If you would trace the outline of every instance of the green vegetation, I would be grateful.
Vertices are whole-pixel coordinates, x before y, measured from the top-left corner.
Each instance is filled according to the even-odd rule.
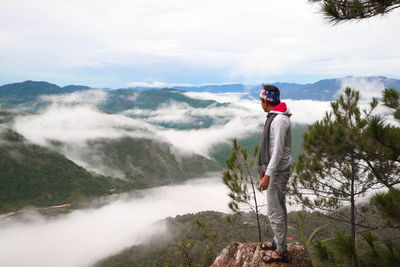
[[[316,266],[396,266],[400,264],[400,220],[400,194],[398,188],[400,181],[400,129],[387,122],[383,117],[370,115],[379,103],[375,98],[368,110],[361,110],[358,104],[359,93],[347,88],[344,96],[332,103],[333,111],[322,120],[310,126],[298,125],[293,127],[293,158],[297,160],[290,195],[296,196],[295,201],[312,209],[315,213],[299,212],[289,214],[289,235],[307,246]],[[122,138],[117,140],[106,139],[89,142],[86,160],[95,167],[100,157],[104,168],[117,170],[125,176],[126,180],[94,175],[53,150],[30,144],[20,135],[8,128],[17,111],[0,109],[0,213],[16,210],[28,205],[47,206],[67,203],[78,204],[91,198],[133,189],[179,182],[207,171],[220,170],[231,151],[229,145],[220,145],[215,148],[212,156],[219,164],[200,156],[176,158],[166,144],[147,139]],[[255,213],[241,213],[230,222],[225,219],[229,216],[215,212],[203,212],[198,214],[189,214],[165,219],[170,235],[154,237],[145,244],[132,247],[99,263],[98,266],[208,266],[223,247],[234,241],[245,242],[269,238],[271,234],[266,217],[259,213],[259,227],[254,221]],[[108,112],[115,113],[134,108],[153,110],[170,101],[185,103],[193,107],[206,107],[218,104],[214,101],[194,100],[173,89],[143,91],[127,90],[110,91],[108,101],[100,106]],[[46,104],[37,102],[37,95],[87,89],[74,87],[64,88],[45,83],[26,82],[21,84],[0,87],[0,104],[11,106],[34,104],[36,108]],[[400,123],[400,93],[393,89],[385,89],[383,103],[392,110],[394,118]],[[243,158],[259,143],[260,135],[255,134],[243,140],[239,140],[243,147],[236,147],[233,152],[241,151]],[[213,118],[205,117],[198,122],[186,124],[172,123],[162,126],[182,129],[208,127],[214,123]],[[372,188],[385,187],[389,191],[375,195],[369,203],[356,199]],[[233,194],[232,200],[248,202],[252,198],[251,193],[240,196]],[[245,192],[245,184],[231,183],[234,192]],[[227,168],[236,167],[241,164],[232,159]],[[306,198],[311,191],[317,198]],[[54,144],[55,150],[64,144]],[[301,144],[302,135],[304,146],[304,150]]]
[[[359,20],[368,18],[373,17],[379,15],[383,15],[388,13],[395,9],[400,7],[400,1],[398,0],[352,0],[309,0],[309,2],[314,3],[319,3],[321,6],[321,10],[327,19],[335,23],[342,21],[355,20]]]
[[[111,113],[117,113],[134,108],[139,109],[155,110],[164,104],[167,104],[172,101],[177,102],[185,103],[194,108],[203,108],[213,104],[219,106],[225,104],[219,104],[215,101],[211,100],[201,100],[190,98],[181,93],[184,92],[175,89],[166,88],[159,90],[150,90],[140,91],[129,89],[122,89],[110,91],[106,102],[98,106],[105,111]]]
[[[213,211],[207,211],[194,214],[187,214],[165,219],[161,223],[166,223],[167,227],[166,234],[153,237],[144,244],[130,247],[118,254],[107,258],[97,263],[96,267],[105,266],[110,267],[123,266],[207,266],[214,261],[217,254],[225,247],[232,242],[250,242],[258,239],[257,227],[251,214],[244,213],[239,216],[233,216]],[[328,225],[316,233],[314,237],[324,240],[338,232],[345,230],[345,225],[330,222],[329,220],[317,214],[304,212],[292,212],[288,214],[288,237],[292,237],[294,242],[301,239],[300,231],[297,220],[300,213],[303,221],[303,231],[306,236],[310,236],[316,227],[322,225]],[[263,239],[272,238],[272,233],[265,223],[262,227]],[[262,214],[262,222],[266,219]],[[187,264],[191,261],[192,265]]]
[[[343,255],[341,259],[335,258],[335,261],[358,266],[363,265],[363,250],[359,248],[362,243],[358,237],[359,232],[386,229],[392,229],[384,232],[394,234],[384,243],[391,244],[392,248],[397,246],[392,241],[393,235],[399,234],[394,229],[399,229],[395,225],[385,224],[367,210],[360,202],[360,198],[371,190],[384,187],[390,189],[389,193],[375,196],[373,202],[375,209],[385,217],[397,216],[400,205],[394,186],[399,185],[400,156],[398,144],[400,137],[400,128],[387,124],[383,117],[371,115],[378,105],[378,99],[372,99],[369,109],[361,110],[359,106],[359,92],[346,88],[345,93],[336,101],[331,103],[332,113],[327,113],[323,120],[317,122],[310,126],[308,132],[304,134],[303,141],[305,152],[299,157],[294,169],[294,178],[291,182],[290,191],[296,202],[333,220],[351,225],[350,234],[344,234],[335,235],[333,245],[342,244],[341,249],[337,249],[337,255]],[[394,116],[399,109],[400,94],[391,88],[384,91],[384,104],[393,109]],[[328,248],[319,241],[316,246],[325,258],[329,258]],[[368,246],[373,248],[370,235]],[[312,194],[312,198],[307,197]]]
[[[258,241],[261,242],[260,208],[256,195],[259,185],[259,180],[257,176],[254,172],[255,167],[257,164],[258,147],[256,146],[253,155],[249,155],[246,149],[238,143],[235,138],[233,141],[231,156],[226,160],[227,168],[222,177],[224,184],[228,187],[229,191],[228,195],[231,200],[229,207],[234,214],[240,215],[243,209],[250,209],[255,218],[257,224],[258,236]]]
[[[97,263],[95,266],[209,266],[221,250],[232,242],[252,242],[258,239],[257,227],[252,214],[244,213],[239,216],[234,216],[212,211],[206,211],[195,214],[187,214],[165,219],[158,223],[165,223],[167,227],[165,234],[154,236],[143,244],[130,247],[119,253],[109,257]],[[352,266],[351,258],[354,253],[351,235],[344,234],[350,230],[348,224],[341,222],[333,221],[322,214],[300,211],[288,213],[288,237],[294,239],[287,242],[305,242],[308,246],[308,250],[315,266]],[[368,231],[363,231],[357,234],[357,254],[362,266],[397,266],[400,262],[400,246],[396,239],[399,235],[399,230],[383,228],[375,234]],[[263,241],[272,237],[272,232],[267,224],[262,224]],[[363,215],[373,224],[375,211],[369,211]],[[267,221],[266,217],[260,214],[262,221]],[[189,261],[193,265],[188,265]]]
[[[398,214],[400,198],[400,191],[395,189],[391,189],[388,194],[384,193],[372,198],[371,202],[366,204],[362,209],[364,213],[360,213],[365,219],[364,223],[375,226],[379,223],[384,223],[378,228],[357,228],[356,240],[351,235],[347,234],[348,230],[344,231],[339,231],[331,235],[331,238],[325,239],[318,238],[313,241],[311,250],[313,257],[313,262],[315,266],[354,266],[354,255],[357,255],[357,265],[370,267],[381,266],[399,266],[400,262],[400,245],[399,241],[400,229],[398,226],[399,219]],[[382,201],[384,202],[389,201],[396,204],[391,206],[383,205]],[[394,208],[396,211],[387,213],[390,207]]]
[[[49,150],[49,149],[27,143],[22,136],[11,130],[8,129],[1,132],[0,155],[0,213],[15,211],[25,206],[32,205],[41,207],[66,203],[71,203],[76,204],[82,200],[86,200],[92,197],[106,195],[124,191],[132,187],[131,185],[126,182],[108,177],[100,176],[95,176],[58,153]]]
[[[32,205],[41,207],[66,203],[72,203],[76,205],[90,198],[127,191],[134,188],[138,189],[170,184],[178,183],[193,177],[197,177],[205,172],[220,171],[221,167],[215,162],[198,155],[177,157],[170,151],[170,147],[165,143],[155,141],[151,139],[128,138],[95,140],[88,143],[88,148],[83,151],[86,162],[95,166],[100,166],[106,170],[116,170],[124,176],[125,180],[116,179],[112,172],[106,174],[115,178],[98,175],[94,175],[57,152],[64,144],[54,141],[52,149],[31,144],[20,135],[9,128],[9,124],[17,114],[14,110],[0,109],[0,213],[14,211],[23,207]]]
[[[40,101],[40,95],[53,95],[58,94],[69,93],[75,91],[87,90],[91,88],[85,86],[81,86],[71,85],[63,87],[60,87],[54,84],[42,81],[41,82],[33,81],[26,81],[19,83],[7,84],[0,87],[0,104],[5,107],[12,108],[22,108],[28,111],[34,112],[48,105],[49,103],[45,101]]]
[[[217,119],[211,116],[204,115],[206,116],[194,116],[190,114],[187,116],[192,118],[192,120],[188,122],[155,122],[154,124],[167,128],[175,129],[180,130],[185,130],[198,129],[209,128],[214,125],[215,125]],[[127,115],[134,118],[135,118],[135,116]],[[226,120],[225,123],[227,122]]]
[[[149,139],[124,137],[116,140],[108,139],[97,140],[89,142],[87,151],[89,152],[85,157],[85,161],[94,165],[99,164],[99,158],[101,158],[101,164],[103,168],[122,172],[126,179],[130,181],[137,187],[150,187],[181,182],[189,178],[198,176],[206,172],[218,171],[222,169],[218,164],[199,155],[185,156],[178,158],[171,152],[168,144]]]

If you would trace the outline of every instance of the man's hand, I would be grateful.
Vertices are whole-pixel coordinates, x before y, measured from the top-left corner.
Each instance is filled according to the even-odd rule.
[[[260,190],[263,191],[267,189],[269,184],[270,176],[268,175],[264,175],[261,181],[260,186]]]
[[[259,173],[258,173],[260,181],[262,181],[265,171],[264,166],[261,166],[261,170],[259,170]]]

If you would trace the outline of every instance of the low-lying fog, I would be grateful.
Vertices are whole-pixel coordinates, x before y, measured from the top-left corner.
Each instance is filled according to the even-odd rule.
[[[127,247],[141,243],[153,235],[169,233],[164,224],[153,224],[167,217],[207,210],[229,212],[227,191],[218,174],[211,178],[193,180],[181,185],[167,186],[121,195],[100,208],[76,210],[68,214],[50,218],[31,212],[18,217],[0,218],[0,266],[61,266],[89,266],[99,260],[116,253]],[[229,106],[198,108],[193,108],[185,104],[169,103],[168,110],[137,110],[126,111],[147,115],[145,120],[133,119],[123,114],[107,114],[98,110],[94,105],[107,97],[105,92],[90,91],[51,98],[53,105],[37,114],[17,117],[13,128],[30,141],[42,145],[50,145],[50,141],[59,141],[72,147],[84,147],[87,141],[102,138],[119,138],[123,136],[140,137],[149,136],[148,132],[156,132],[157,136],[147,138],[158,138],[169,143],[180,152],[200,154],[206,156],[216,144],[228,142],[233,138],[243,138],[252,133],[261,131],[265,118],[257,99],[253,101],[244,99],[240,93],[224,94],[198,93],[185,93],[190,97],[204,99],[214,99],[221,102],[231,102]],[[309,124],[322,118],[326,111],[330,111],[330,103],[310,100],[285,100],[293,113],[292,123]],[[230,121],[226,123],[216,123],[208,128],[183,130],[163,128],[153,123],[196,119],[199,114],[203,116],[208,115]],[[78,153],[70,153],[65,149],[66,156],[78,163],[85,159]],[[77,100],[82,105],[74,105]],[[362,84],[365,91],[366,85]]]
[[[229,213],[228,204],[227,188],[223,184],[218,173],[215,176],[191,181],[181,185],[165,186],[139,191],[134,194],[124,194],[102,207],[82,210],[76,210],[68,214],[51,218],[32,212],[26,214],[18,218],[12,217],[0,219],[0,266],[11,266],[70,267],[89,266],[101,259],[119,252],[125,248],[133,245],[142,243],[152,235],[167,234],[168,230],[165,225],[156,222],[169,216],[173,217],[177,215],[202,211],[211,210]]]

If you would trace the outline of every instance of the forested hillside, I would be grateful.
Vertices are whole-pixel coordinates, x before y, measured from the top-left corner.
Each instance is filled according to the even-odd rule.
[[[188,214],[172,218],[170,217],[161,222],[166,224],[168,233],[164,235],[156,236],[141,245],[130,247],[118,254],[107,258],[97,263],[95,266],[105,266],[109,267],[116,266],[184,266],[188,261],[192,261],[193,266],[209,266],[214,260],[217,254],[226,246],[232,242],[247,242],[257,240],[257,232],[254,220],[248,213],[241,216],[230,217],[226,214],[212,211],[207,211],[194,214]],[[311,213],[291,212],[288,216],[288,221],[289,229],[288,236],[291,240],[288,242],[299,242],[301,238],[300,230],[298,222],[298,216],[301,216],[304,226],[302,230],[307,237],[318,227],[328,223],[327,219]],[[317,237],[323,239],[333,235],[335,232],[344,230],[345,226],[341,224],[330,224],[330,226],[319,231]],[[263,223],[263,238],[270,238],[272,233],[270,228],[266,229],[266,224]],[[263,216],[263,220],[267,219]]]
[[[14,131],[7,129],[0,132],[0,212],[1,213],[17,210],[25,206],[39,206],[39,207],[69,203],[77,204],[79,201],[86,200],[92,197],[101,196],[128,190],[134,186],[131,183],[114,178],[94,175],[83,168],[77,165],[62,155],[46,148],[31,144],[25,142],[24,138]]]
[[[84,155],[86,163],[93,166],[97,166],[100,160],[102,168],[106,174],[110,175],[114,172],[120,172],[123,177],[139,187],[151,187],[168,184],[181,182],[189,178],[198,177],[206,172],[213,172],[221,170],[223,168],[215,162],[199,155],[184,155],[178,157],[172,153],[168,144],[149,139],[124,137],[117,139],[101,139],[88,142],[88,154]],[[108,169],[111,173],[106,173]]]
[[[66,202],[75,204],[92,197],[127,191],[134,188],[138,189],[170,184],[178,183],[192,177],[197,177],[203,173],[220,170],[221,166],[214,162],[203,157],[194,155],[177,159],[167,144],[146,139],[125,138],[113,140],[98,140],[88,143],[90,150],[86,156],[88,163],[99,164],[100,155],[103,155],[102,167],[106,170],[110,170],[108,177],[91,172],[76,164],[57,151],[62,144],[55,142],[54,147],[49,148],[33,144],[10,128],[14,118],[21,114],[12,110],[0,109],[0,213],[14,211],[25,206],[45,206],[61,204]],[[123,174],[123,180],[112,174],[112,170],[117,170]]]

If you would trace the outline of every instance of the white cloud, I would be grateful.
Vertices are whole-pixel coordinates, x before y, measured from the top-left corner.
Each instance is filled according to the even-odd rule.
[[[326,101],[302,100],[285,100],[292,113],[291,121],[294,123],[305,124],[311,124],[318,120],[321,120],[324,116],[326,112],[331,110],[330,102]]]
[[[140,87],[157,88],[161,88],[170,87],[168,88],[179,86],[192,86],[192,84],[186,83],[168,83],[157,81],[155,81],[150,83],[148,82],[131,82],[127,83],[127,86],[130,87]]]
[[[40,100],[44,101],[48,101],[53,103],[57,105],[64,105],[62,106],[69,105],[94,105],[99,104],[107,99],[108,92],[101,90],[86,90],[84,91],[79,91],[58,95],[41,95]]]
[[[382,97],[382,93],[385,88],[384,85],[383,81],[379,79],[369,80],[365,78],[361,77],[350,77],[346,78],[341,79],[341,86],[340,91],[336,92],[336,96],[337,96],[344,93],[344,89],[348,87],[349,87],[354,90],[356,90],[360,92],[360,96],[362,101],[371,101],[373,97],[377,97],[378,98]]]
[[[222,93],[202,92],[185,92],[184,95],[188,96],[188,97],[196,99],[209,100],[214,100],[220,103],[224,103],[228,102],[231,103],[235,103],[241,100],[243,96],[247,95],[247,93],[242,93],[232,92]]]
[[[137,99],[140,95],[141,94],[137,92],[135,93],[131,94],[133,95],[123,96],[123,99],[124,97],[126,101],[131,101],[133,102],[137,100]],[[120,99],[122,97],[121,95]]]
[[[259,101],[246,99],[247,93],[225,93],[197,92],[188,92],[184,94],[192,98],[204,99],[208,99],[217,101],[221,103],[234,103],[225,109],[225,115],[234,118],[241,115],[244,121],[246,115],[250,115],[254,117],[260,117],[264,119],[263,113]],[[326,101],[304,100],[300,100],[282,99],[286,103],[292,114],[291,120],[295,123],[304,124],[310,124],[320,119],[324,116],[325,112],[330,110],[330,102]],[[215,110],[210,110],[211,112],[215,114]]]
[[[149,137],[149,132],[153,127],[143,121],[132,119],[122,115],[115,114],[105,114],[93,107],[84,105],[78,106],[65,106],[53,105],[38,114],[17,117],[14,124],[14,129],[21,134],[33,142],[42,145],[47,145],[50,140],[58,141],[68,143],[82,143],[91,140],[104,138],[109,139],[114,139],[129,136],[139,138],[144,138]]]
[[[60,149],[62,153],[79,165],[102,174],[122,176],[117,170],[103,169],[101,162],[101,154],[98,162],[86,154],[90,150],[87,145],[88,141],[103,139],[116,139],[126,136],[134,138],[149,138],[170,143],[172,151],[178,154],[198,154],[208,157],[215,146],[219,144],[230,143],[233,138],[246,138],[257,132],[261,132],[265,119],[265,114],[262,110],[259,101],[244,99],[245,95],[241,93],[224,93],[220,94],[204,93],[184,93],[188,96],[200,99],[211,99],[230,104],[222,106],[211,105],[204,108],[194,108],[185,103],[171,102],[165,104],[156,110],[146,110],[138,109],[128,110],[120,114],[108,114],[100,112],[93,104],[104,100],[104,95],[100,94],[98,98],[91,95],[96,91],[88,91],[87,96],[83,93],[47,98],[55,103],[45,110],[38,114],[17,117],[14,124],[14,129],[32,142],[42,145],[52,146],[51,141],[58,141],[64,144]],[[293,123],[309,124],[321,118],[330,107],[329,102],[324,102],[305,100],[286,100],[288,105],[293,114],[292,119]],[[154,125],[161,123],[196,123],[205,118],[213,119],[213,124],[207,128],[185,130],[169,129]],[[69,105],[79,99],[83,101],[84,105]],[[133,119],[126,116],[132,114],[141,118]],[[90,164],[87,158],[91,159]]]
[[[249,101],[242,101],[241,99],[240,104],[230,104],[227,106],[220,106],[212,105],[205,108],[194,108],[185,103],[171,102],[161,106],[156,111],[135,109],[123,112],[128,115],[131,114],[145,116],[144,120],[149,123],[195,123],[205,117],[213,118],[214,122],[212,126],[208,128],[185,130],[168,129],[162,128],[157,130],[157,134],[162,136],[183,154],[199,154],[209,158],[209,153],[216,144],[227,143],[234,138],[243,138],[249,136],[259,130],[260,125],[262,125],[264,117],[259,109],[255,112],[253,103],[248,104]]]
[[[154,223],[169,216],[209,210],[228,212],[228,199],[225,187],[217,177],[203,180],[195,180],[182,185],[160,187],[148,190],[130,193],[111,203],[98,209],[76,210],[69,214],[53,218],[47,218],[37,215],[25,216],[21,218],[0,219],[0,237],[0,266],[14,266],[71,267],[88,266],[103,258],[116,253],[129,246],[140,244],[153,235],[161,234],[166,232],[165,225],[154,225]]]
[[[159,187],[147,190],[137,191],[110,198],[111,203],[96,209],[77,210],[65,215],[61,215],[54,218],[47,218],[33,213],[14,218],[0,218],[0,266],[6,266],[77,267],[89,266],[101,259],[119,252],[127,247],[143,243],[153,235],[166,234],[169,230],[163,225],[154,223],[169,216],[173,217],[177,215],[211,210],[229,213],[230,211],[228,207],[229,199],[227,195],[228,190],[221,181],[220,174],[216,176],[195,180],[179,185]],[[257,193],[257,197],[263,206],[265,197],[263,193]],[[288,206],[289,211],[295,208]],[[264,208],[262,213],[267,212]]]
[[[206,99],[223,100],[223,102],[233,100],[233,104],[222,107],[217,107],[213,106],[202,109],[194,109],[186,107],[188,111],[174,112],[174,109],[162,111],[161,114],[168,113],[170,117],[169,119],[175,119],[173,114],[177,114],[176,119],[185,118],[191,114],[202,116],[220,117],[220,120],[228,123],[214,125],[209,128],[190,130],[160,129],[158,133],[164,137],[182,152],[187,153],[194,153],[209,157],[209,154],[217,144],[230,143],[233,138],[239,139],[248,137],[255,133],[262,131],[262,126],[265,121],[265,114],[262,110],[259,101],[255,100],[240,99],[241,94],[227,94],[195,93],[190,93],[186,95]],[[293,123],[306,124],[310,124],[323,118],[325,112],[330,110],[330,102],[306,100],[284,100],[293,114],[291,118]]]
[[[177,82],[193,82],[184,78],[202,77],[208,69],[220,79],[249,81],[271,79],[278,75],[327,75],[331,76],[362,75],[381,75],[399,76],[400,39],[396,31],[400,21],[399,10],[390,13],[382,18],[378,17],[356,23],[345,23],[332,27],[323,21],[322,16],[316,12],[316,5],[311,5],[305,1],[255,1],[223,0],[219,1],[173,0],[164,1],[116,0],[111,4],[106,0],[73,2],[64,0],[49,2],[44,0],[32,1],[22,0],[16,1],[4,0],[0,12],[0,51],[8,51],[0,54],[2,63],[1,71],[9,76],[31,76],[67,78],[82,81],[89,77],[94,80],[90,72],[103,69],[102,74],[94,73],[105,82],[115,81],[109,76],[127,73],[120,81],[119,87],[139,78],[146,82],[158,81]],[[87,71],[73,71],[76,67]]]
[[[163,82],[158,82],[156,81],[151,83],[143,82],[130,82],[126,85],[129,87],[149,87],[158,88],[162,88],[167,86],[167,84]]]
[[[257,131],[259,126],[262,121],[258,118],[253,117],[249,115],[245,120],[241,120],[241,118],[235,118],[233,119],[223,126],[216,126],[205,129],[183,131],[170,129],[162,131],[161,134],[171,143],[181,151],[185,153],[196,153],[208,157],[211,150],[217,145],[223,143],[227,143],[234,138],[244,138],[249,136]]]
[[[118,114],[107,114],[98,110],[94,105],[104,100],[104,92],[98,94],[97,90],[88,92],[76,93],[57,96],[45,97],[43,98],[54,102],[52,105],[37,114],[17,116],[13,125],[13,129],[25,137],[29,141],[43,146],[47,146],[60,152],[80,166],[100,174],[123,178],[123,173],[117,169],[107,168],[103,161],[108,156],[101,153],[88,143],[92,141],[106,139],[110,140],[124,137],[153,139],[157,138],[156,132],[156,128],[150,124],[143,121],[134,119]],[[62,145],[54,145],[53,141],[60,142]],[[158,134],[158,140],[162,139]]]

